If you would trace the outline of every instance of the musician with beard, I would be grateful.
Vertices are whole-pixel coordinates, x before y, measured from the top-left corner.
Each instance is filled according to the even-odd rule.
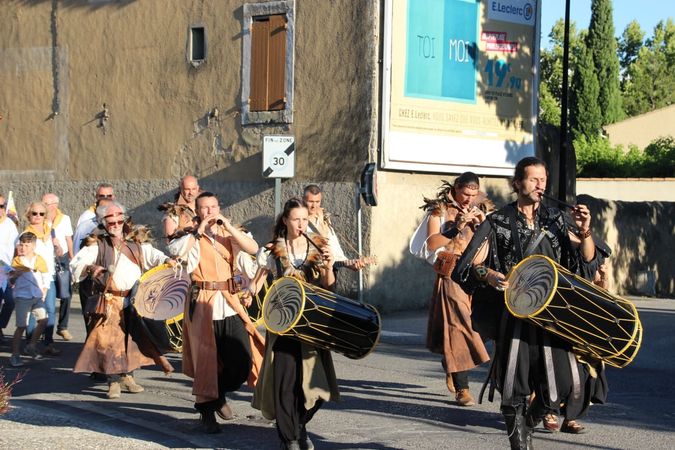
[[[174,370],[157,349],[143,345],[144,354],[129,332],[130,318],[127,313],[130,302],[130,292],[143,273],[152,268],[165,263],[175,264],[171,259],[148,243],[139,243],[128,239],[129,228],[123,206],[116,202],[112,202],[97,209],[96,213],[104,227],[105,232],[95,238],[91,245],[83,246],[70,263],[70,268],[75,280],[81,280],[90,275],[93,281],[92,292],[88,293],[88,299],[96,301],[102,293],[106,313],[102,316],[88,316],[90,332],[75,365],[74,372],[88,372],[106,374],[109,386],[107,399],[120,398],[122,388],[131,393],[138,393],[144,390],[133,378],[133,371],[143,366],[154,364],[160,365],[166,374]]]
[[[489,376],[492,384],[490,398],[495,387],[501,394],[501,409],[512,449],[528,449],[532,447],[532,428],[546,412],[554,411],[559,414],[560,405],[565,403],[566,417],[572,420],[584,413],[590,402],[603,404],[606,394],[606,382],[601,362],[577,359],[570,344],[560,338],[505,311],[502,291],[508,287],[506,276],[515,265],[529,255],[540,254],[549,257],[572,272],[591,280],[601,262],[596,256],[594,242],[590,232],[591,217],[589,209],[584,205],[576,205],[572,211],[572,217],[577,233],[570,227],[559,209],[542,205],[542,197],[546,187],[548,173],[544,162],[534,157],[526,157],[516,165],[512,186],[518,201],[507,205],[490,215],[480,226],[457,264],[452,277],[468,293],[473,295],[473,321],[495,340],[495,353]],[[528,408],[526,397],[535,392],[535,400]],[[481,320],[476,316],[482,309]]]

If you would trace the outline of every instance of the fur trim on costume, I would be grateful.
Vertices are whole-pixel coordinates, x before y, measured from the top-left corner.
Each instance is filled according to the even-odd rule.
[[[308,249],[307,256],[302,266],[297,268],[291,264],[285,238],[280,237],[273,242],[271,250],[273,256],[280,261],[283,272],[283,276],[291,276],[309,282],[319,279],[319,268],[323,263],[322,255],[316,247],[322,248],[328,245],[328,240],[317,234],[311,233],[307,236],[314,244],[308,242]]]

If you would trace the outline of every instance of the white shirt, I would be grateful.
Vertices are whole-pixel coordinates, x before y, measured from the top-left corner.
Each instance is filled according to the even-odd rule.
[[[73,237],[73,230],[70,217],[64,214],[61,219],[59,223],[53,230],[56,238],[64,254],[68,254],[68,248],[67,244],[66,237]]]
[[[187,264],[186,269],[191,274],[198,266],[201,258],[199,242],[196,242],[188,252],[187,247],[190,235],[188,234],[180,238],[175,239],[168,244],[168,251],[173,255],[181,257]],[[237,314],[235,310],[230,305],[219,290],[213,297],[212,312],[212,320],[221,320]],[[214,242],[210,235],[208,228],[206,232],[202,237],[212,243]],[[244,253],[233,249],[235,253],[235,259],[239,253]]]
[[[338,239],[336,235],[332,226],[327,226],[328,230],[328,235],[326,236],[321,235],[328,240],[328,245],[332,251],[335,262],[342,261],[346,261],[347,259],[342,249]],[[320,223],[323,219],[316,216],[309,217],[309,221],[317,229],[315,230],[310,227],[310,231],[315,232],[322,230],[322,227]]]
[[[18,236],[18,231],[13,221],[9,218],[5,216],[4,220],[0,224],[0,260],[7,265],[11,265],[14,254],[16,240]]]
[[[96,216],[95,211],[93,211],[89,208],[86,210],[80,215],[76,224],[76,228],[82,223],[89,220],[94,219],[95,221]]]
[[[47,267],[49,276],[53,279],[55,271],[55,262],[54,243],[53,245],[50,235],[47,236],[47,241],[43,241],[43,240],[39,238],[36,240],[35,253],[41,256],[45,260]]]
[[[82,222],[77,225],[73,237],[73,250],[74,254],[77,254],[81,248],[82,240],[95,231],[98,225],[98,222],[95,215],[93,217],[86,220]]]
[[[138,265],[116,249],[114,253],[114,258],[117,262],[112,276],[116,287],[120,290],[127,290],[131,289],[137,280],[141,277],[142,273]],[[98,245],[91,245],[82,248],[74,257],[70,264],[70,268],[74,279],[80,281],[87,276],[85,268],[90,265],[95,264],[98,254]],[[145,243],[140,246],[142,251],[144,271],[164,263],[168,258],[165,254],[148,243]]]

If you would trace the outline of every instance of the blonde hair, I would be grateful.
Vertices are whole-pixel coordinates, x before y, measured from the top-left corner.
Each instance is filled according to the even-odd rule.
[[[31,211],[35,205],[41,206],[44,210],[45,214],[46,215],[42,216],[46,218],[47,211],[48,211],[47,207],[45,203],[41,201],[33,201],[27,206],[24,216],[30,223]]]

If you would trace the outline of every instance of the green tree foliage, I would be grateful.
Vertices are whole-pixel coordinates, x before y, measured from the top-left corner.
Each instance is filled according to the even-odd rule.
[[[617,55],[617,44],[614,34],[611,0],[593,0],[591,6],[591,18],[585,45],[591,53],[600,90],[597,100],[603,115],[603,125],[614,123],[624,117],[621,93],[619,85],[619,61]]]
[[[574,140],[574,146],[577,158],[577,176],[585,177],[675,177],[675,139],[670,136],[660,138],[654,141],[641,152],[636,146],[630,146],[626,153],[622,146],[614,146],[605,138],[600,136],[588,137],[582,135]]]
[[[564,19],[559,19],[554,25],[549,35],[550,49],[542,49],[541,53],[540,64],[539,120],[545,124],[560,126],[562,87],[562,68],[564,33]],[[577,31],[575,23],[571,21],[570,26],[570,64],[572,68],[575,55],[579,53],[579,47],[583,45],[583,36]]]
[[[629,68],[635,61],[638,57],[639,52],[644,43],[645,35],[637,21],[633,19],[626,27],[623,32],[618,44],[620,63],[620,68],[622,75],[622,85],[626,78]]]
[[[594,69],[591,53],[582,47],[580,50],[580,54],[577,58],[572,80],[572,87],[570,95],[570,109],[569,120],[573,138],[582,135],[587,137],[598,136],[601,132],[603,118],[597,98],[600,94],[600,87]]]
[[[630,116],[637,115],[675,103],[675,25],[671,19],[657,23],[653,37],[647,40],[639,50],[637,56],[631,64],[627,67],[623,84],[623,96],[626,113]]]

